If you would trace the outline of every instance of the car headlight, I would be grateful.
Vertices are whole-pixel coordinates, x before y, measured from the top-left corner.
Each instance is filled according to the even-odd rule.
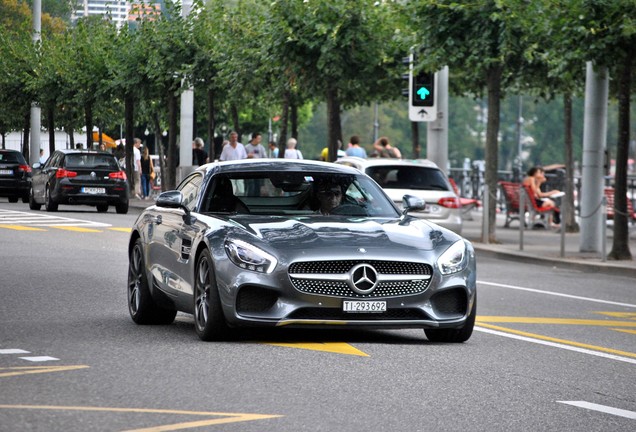
[[[437,264],[439,269],[443,275],[447,275],[461,271],[466,267],[467,257],[466,245],[463,240],[459,240],[450,246],[438,259]]]
[[[271,273],[277,264],[277,259],[270,254],[246,242],[239,240],[227,240],[225,243],[225,249],[228,256],[233,263],[243,269],[264,273]]]

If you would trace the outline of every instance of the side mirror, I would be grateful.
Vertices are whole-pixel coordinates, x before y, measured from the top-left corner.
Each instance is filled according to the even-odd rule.
[[[185,213],[183,217],[184,222],[189,225],[193,224],[196,220],[196,218],[192,216],[190,211],[183,203],[183,196],[182,192],[177,190],[167,191],[160,194],[156,202],[156,206],[160,207],[169,208],[179,208],[183,209]]]
[[[411,195],[404,195],[402,200],[403,204],[403,213],[404,215],[410,211],[422,211],[426,209],[426,202],[424,199]]]
[[[159,207],[172,208],[179,208],[183,206],[182,201],[183,203],[183,195],[181,191],[174,190],[170,191],[162,192],[159,196],[156,201],[156,205]]]
[[[43,165],[39,162],[37,162],[32,165],[32,169],[40,169],[42,166]]]

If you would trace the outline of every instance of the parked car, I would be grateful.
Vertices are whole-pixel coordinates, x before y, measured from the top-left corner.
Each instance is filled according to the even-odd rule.
[[[21,153],[16,150],[0,149],[0,197],[8,197],[9,202],[15,203],[21,198],[24,203],[28,202],[29,193],[31,182],[31,174],[32,170]]]
[[[66,149],[55,151],[44,165],[34,164],[33,174],[29,198],[29,205],[32,210],[39,210],[43,204],[47,211],[57,211],[58,205],[62,204],[95,206],[98,212],[107,212],[109,205],[114,205],[117,213],[124,214],[128,212],[129,204],[129,188],[125,172],[121,169],[115,157],[110,152],[85,150]]]
[[[416,196],[425,200],[428,206],[423,210],[414,211],[412,215],[424,218],[460,234],[463,226],[461,207],[460,201],[446,175],[434,162],[427,160],[419,160],[415,162],[394,159],[378,158],[365,159],[354,157],[345,157],[337,160],[336,163],[354,167],[372,177],[385,191],[398,206],[403,206],[402,197],[406,194]]]
[[[422,328],[430,341],[463,342],[472,335],[476,312],[476,270],[474,250],[470,242],[453,232],[423,219],[403,214],[371,178],[355,169],[337,164],[304,160],[278,159],[252,159],[205,164],[188,175],[174,191],[163,192],[154,205],[144,210],[133,225],[129,242],[128,307],[131,318],[136,324],[170,324],[178,311],[193,314],[195,331],[203,341],[230,338],[234,328],[254,326],[322,328]],[[425,203],[412,195],[402,199],[406,211],[421,209]]]

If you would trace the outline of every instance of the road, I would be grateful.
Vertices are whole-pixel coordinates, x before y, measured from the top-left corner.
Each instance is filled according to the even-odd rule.
[[[587,273],[478,257],[478,324],[471,340],[455,345],[429,343],[421,330],[381,331],[301,331],[274,329],[242,332],[236,341],[222,343],[199,342],[190,316],[179,314],[175,323],[168,326],[136,326],[129,318],[126,305],[127,245],[129,228],[136,217],[134,208],[128,215],[99,214],[90,208],[61,206],[58,213],[30,211],[25,203],[11,204],[2,199],[0,209],[0,431],[282,431],[538,431],[632,431],[636,429],[636,291],[633,279],[609,274]]]

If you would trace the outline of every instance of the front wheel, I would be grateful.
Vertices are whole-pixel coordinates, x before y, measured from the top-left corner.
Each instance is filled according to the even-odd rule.
[[[41,206],[41,204],[35,202],[35,200],[33,194],[33,189],[31,189],[29,195],[29,208],[32,210],[40,210]]]
[[[195,269],[194,308],[194,319],[196,332],[200,339],[205,341],[209,341],[226,339],[229,335],[229,330],[222,309],[218,290],[215,279],[211,256],[207,249],[202,252],[197,261]]]
[[[456,329],[428,329],[424,330],[427,338],[432,342],[438,342],[461,343],[467,341],[472,335],[476,317],[476,309],[477,299],[475,298],[472,309],[463,327]]]
[[[50,188],[51,187],[47,186],[45,192],[45,207],[48,212],[54,212],[58,210],[58,205],[52,198],[50,194]]]
[[[129,257],[128,284],[128,307],[130,315],[133,321],[138,324],[172,324],[176,315],[176,310],[165,309],[158,306],[155,302],[150,293],[143,254],[143,250],[141,240],[137,239]]]

